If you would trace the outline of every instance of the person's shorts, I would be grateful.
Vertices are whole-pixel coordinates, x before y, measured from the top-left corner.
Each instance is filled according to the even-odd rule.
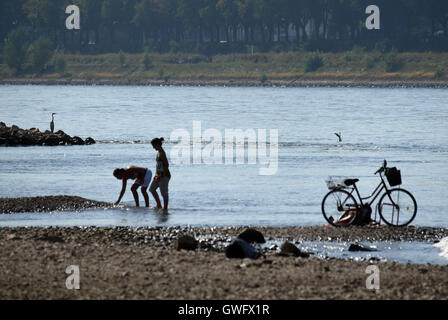
[[[155,178],[152,182],[150,188],[149,187],[150,192],[153,192],[157,190],[157,188],[160,188],[160,191],[163,197],[166,197],[168,194],[168,186],[170,179],[169,177],[165,176],[163,177],[162,177],[157,181]]]
[[[152,176],[152,172],[149,168],[148,170],[147,168],[145,176],[143,180],[136,180],[134,184],[141,185],[141,187],[148,187],[151,181]]]

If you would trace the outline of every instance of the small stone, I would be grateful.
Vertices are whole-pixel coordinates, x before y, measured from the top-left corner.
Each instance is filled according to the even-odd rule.
[[[39,240],[46,241],[54,243],[57,242],[62,243],[65,241],[61,238],[63,237],[57,236],[45,235],[37,239]]]
[[[280,246],[281,253],[288,255],[299,256],[301,252],[300,251],[295,245],[287,241],[286,241]]]
[[[290,242],[286,241],[281,245],[280,250],[280,254],[283,255],[301,257],[309,257],[309,254],[305,252],[302,252],[293,244]]]
[[[359,251],[376,251],[376,250],[369,248],[367,248],[363,246],[356,243],[354,243],[350,245],[348,251],[356,252]]]
[[[198,241],[193,237],[189,235],[181,235],[179,238],[174,241],[174,246],[176,250],[182,250],[180,249],[191,250],[195,250],[198,246]]]
[[[7,236],[7,240],[12,240],[16,238],[16,235],[14,234],[8,234]]]

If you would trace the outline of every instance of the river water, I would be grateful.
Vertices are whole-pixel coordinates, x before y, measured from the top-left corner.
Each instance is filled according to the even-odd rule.
[[[0,215],[0,226],[83,225],[109,226],[114,225],[268,225],[272,226],[325,224],[320,209],[321,200],[328,190],[325,183],[328,176],[343,176],[360,178],[359,187],[362,195],[368,195],[380,180],[374,174],[384,159],[401,170],[404,188],[412,192],[418,203],[418,214],[412,225],[447,227],[448,141],[448,91],[444,89],[308,88],[163,87],[102,86],[0,86],[0,121],[23,128],[37,127],[44,131],[49,128],[51,113],[55,111],[55,129],[84,138],[90,136],[97,140],[98,144],[87,146],[29,147],[0,147],[0,197],[16,197],[65,194],[81,196],[90,199],[113,202],[117,199],[122,184],[112,176],[113,168],[131,165],[147,167],[154,171],[156,153],[148,142],[155,137],[164,137],[171,173],[169,214],[165,215],[143,208],[118,208],[80,212]],[[242,144],[230,141],[232,129],[241,129],[250,137],[249,143]],[[128,205],[135,204],[129,189],[121,202]],[[334,132],[342,132],[342,143],[335,137]]]

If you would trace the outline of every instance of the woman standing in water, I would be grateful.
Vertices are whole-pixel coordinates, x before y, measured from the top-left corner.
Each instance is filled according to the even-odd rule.
[[[158,187],[159,189],[164,201],[164,211],[168,211],[168,186],[171,176],[169,169],[169,164],[164,149],[162,148],[162,144],[164,140],[163,136],[162,138],[156,138],[152,139],[151,143],[154,149],[157,150],[156,162],[157,162],[155,175],[149,189],[153,196],[157,204],[156,209],[162,209],[160,199],[156,191]]]

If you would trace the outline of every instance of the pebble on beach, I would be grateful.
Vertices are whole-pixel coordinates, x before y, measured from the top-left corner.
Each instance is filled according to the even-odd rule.
[[[280,255],[288,256],[303,257],[309,257],[309,254],[305,252],[303,252],[296,246],[290,242],[288,241],[284,241],[280,248]]]
[[[180,235],[174,242],[174,248],[177,250],[185,249],[186,250],[195,250],[198,246],[198,242],[193,236],[187,235]]]

